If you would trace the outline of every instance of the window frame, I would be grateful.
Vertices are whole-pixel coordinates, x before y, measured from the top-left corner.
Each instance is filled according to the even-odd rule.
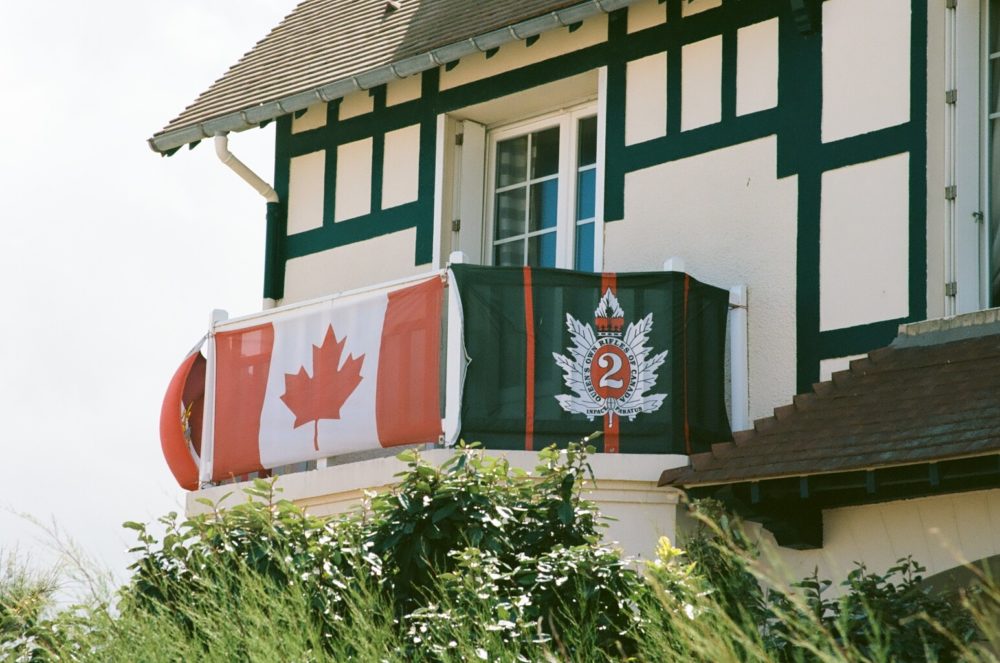
[[[597,118],[597,144],[595,169],[594,270],[599,272],[603,264],[603,242],[599,240],[603,232],[603,220],[600,205],[603,199],[603,151],[601,143],[603,138],[602,115],[595,99],[559,110],[503,124],[487,126],[486,137],[486,179],[483,193],[484,203],[483,264],[493,265],[494,261],[497,143],[558,126],[560,133],[556,233],[556,268],[575,269],[575,255],[577,228],[576,211],[580,120],[590,117]]]

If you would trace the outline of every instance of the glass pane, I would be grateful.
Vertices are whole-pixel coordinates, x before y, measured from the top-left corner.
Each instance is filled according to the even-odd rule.
[[[540,267],[555,267],[556,263],[556,234],[554,231],[528,238],[528,265]]]
[[[524,233],[526,203],[525,198],[526,188],[517,188],[496,194],[495,213],[495,235],[494,239],[499,240]]]
[[[1000,58],[996,58],[989,61],[989,97],[988,104],[990,113],[994,113],[1000,111],[1000,80]]]
[[[523,256],[524,244],[523,239],[502,244],[495,245],[494,254],[494,265],[499,266],[524,266],[524,261]]]
[[[534,179],[558,173],[559,160],[559,127],[555,127],[532,134],[531,161],[531,178]]]
[[[594,222],[577,225],[576,234],[575,265],[575,270],[591,272],[594,271],[594,230],[595,226]]]
[[[989,152],[988,159],[990,200],[989,209],[988,246],[988,254],[990,274],[989,295],[991,308],[1000,305],[1000,119],[989,120]]]
[[[527,154],[528,136],[520,137],[498,142],[497,147],[496,181],[499,188],[525,181],[527,177]]]
[[[995,53],[1000,51],[1000,4],[994,0],[991,0],[987,9],[989,16],[989,53]]]
[[[578,166],[584,166],[596,163],[597,133],[597,116],[586,118],[580,120],[578,126]]]
[[[529,232],[547,228],[555,228],[557,221],[558,189],[558,180],[553,179],[531,185],[530,199]]]
[[[582,220],[594,218],[595,214],[595,195],[596,173],[594,168],[578,173],[577,191],[576,220]]]

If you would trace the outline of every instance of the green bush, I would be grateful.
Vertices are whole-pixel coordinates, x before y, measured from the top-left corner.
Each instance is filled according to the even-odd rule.
[[[617,550],[600,544],[601,519],[593,505],[581,498],[589,449],[574,445],[567,450],[545,449],[532,476],[477,450],[461,449],[440,468],[428,466],[415,451],[400,454],[407,465],[395,490],[369,497],[359,513],[333,519],[313,517],[275,495],[273,482],[255,481],[246,501],[224,509],[209,503],[211,513],[182,520],[172,513],[160,521],[166,532],[157,538],[143,524],[127,523],[140,539],[132,577],[112,605],[98,601],[54,611],[51,586],[19,568],[0,576],[0,661],[565,661],[996,661],[985,640],[999,645],[996,590],[958,608],[922,591],[919,565],[907,558],[881,576],[860,567],[846,579],[844,596],[834,601],[824,595],[831,582],[808,577],[787,593],[764,589],[755,542],[717,502],[701,502],[694,511],[699,523],[681,550],[661,539],[657,557],[642,576]]]

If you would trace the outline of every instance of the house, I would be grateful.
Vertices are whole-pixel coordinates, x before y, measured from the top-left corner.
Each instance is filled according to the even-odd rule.
[[[752,507],[781,499],[766,480],[792,482],[807,499],[830,455],[771,474],[741,474],[723,459],[755,454],[754,420],[781,419],[793,397],[832,377],[835,391],[878,358],[863,359],[921,321],[980,312],[1000,303],[999,207],[993,200],[997,3],[990,0],[586,0],[536,0],[490,3],[467,0],[306,0],[192,104],[148,141],[162,155],[211,138],[221,158],[266,197],[264,311],[214,326],[215,337],[357,293],[390,289],[458,263],[600,272],[684,272],[731,293],[724,397],[736,445],[722,438],[667,453],[599,453],[594,459],[600,505],[618,520],[609,533],[633,553],[649,554],[658,535],[675,533],[677,491],[657,487],[659,481],[728,491],[788,544],[845,559],[862,552],[877,564],[908,549],[841,545],[838,535],[885,540],[881,507],[851,505],[888,502],[927,539],[933,526],[957,536],[934,550],[932,571],[955,565],[942,546],[979,558],[1000,553],[1000,499],[996,472],[972,482],[927,479],[930,501],[975,488],[933,516],[897,499],[917,494],[879,492],[882,467],[916,465],[930,478],[957,454],[997,466],[1000,436],[987,414],[979,424],[986,440],[973,449],[950,447],[935,457],[902,451],[870,457],[859,467],[865,500],[808,501],[806,520]],[[387,485],[398,466],[383,454],[363,452],[315,460],[281,476],[287,495],[322,513],[348,508],[364,489]],[[277,126],[273,186],[238,162],[239,132],[272,122]],[[453,334],[462,309],[450,298],[443,380],[445,430],[461,399],[462,347]],[[192,357],[177,379],[167,414],[171,422],[181,403],[189,429],[211,417],[218,388],[199,401],[187,378],[203,360]],[[192,498],[218,496],[224,489],[206,484],[206,451]],[[802,442],[789,438],[760,452],[794,458]],[[864,412],[876,417],[900,395],[889,389]],[[830,509],[855,524],[831,529]],[[530,452],[510,451],[512,461],[530,465]],[[916,389],[936,389],[923,373]],[[832,430],[845,420],[819,417]]]

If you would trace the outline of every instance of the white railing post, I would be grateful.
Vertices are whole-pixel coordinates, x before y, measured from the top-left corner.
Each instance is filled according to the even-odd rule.
[[[668,272],[685,272],[685,263],[682,257],[677,256],[673,256],[664,261],[663,266],[663,271]]]
[[[456,282],[453,274],[449,269],[448,288],[447,341],[446,357],[445,416],[443,423],[443,443],[447,446],[453,446],[457,441],[461,424],[461,401],[465,372],[465,353],[463,333],[462,308]],[[467,260],[465,254],[460,251],[450,253],[448,265],[461,264]]]
[[[202,488],[212,483],[214,451],[216,362],[215,328],[217,324],[228,319],[228,313],[220,309],[213,309],[210,315],[210,326],[206,346],[206,374],[205,393],[199,478]]]
[[[730,382],[731,424],[733,432],[751,429],[749,409],[748,314],[748,293],[746,284],[730,288],[730,309],[729,316],[730,338]]]

